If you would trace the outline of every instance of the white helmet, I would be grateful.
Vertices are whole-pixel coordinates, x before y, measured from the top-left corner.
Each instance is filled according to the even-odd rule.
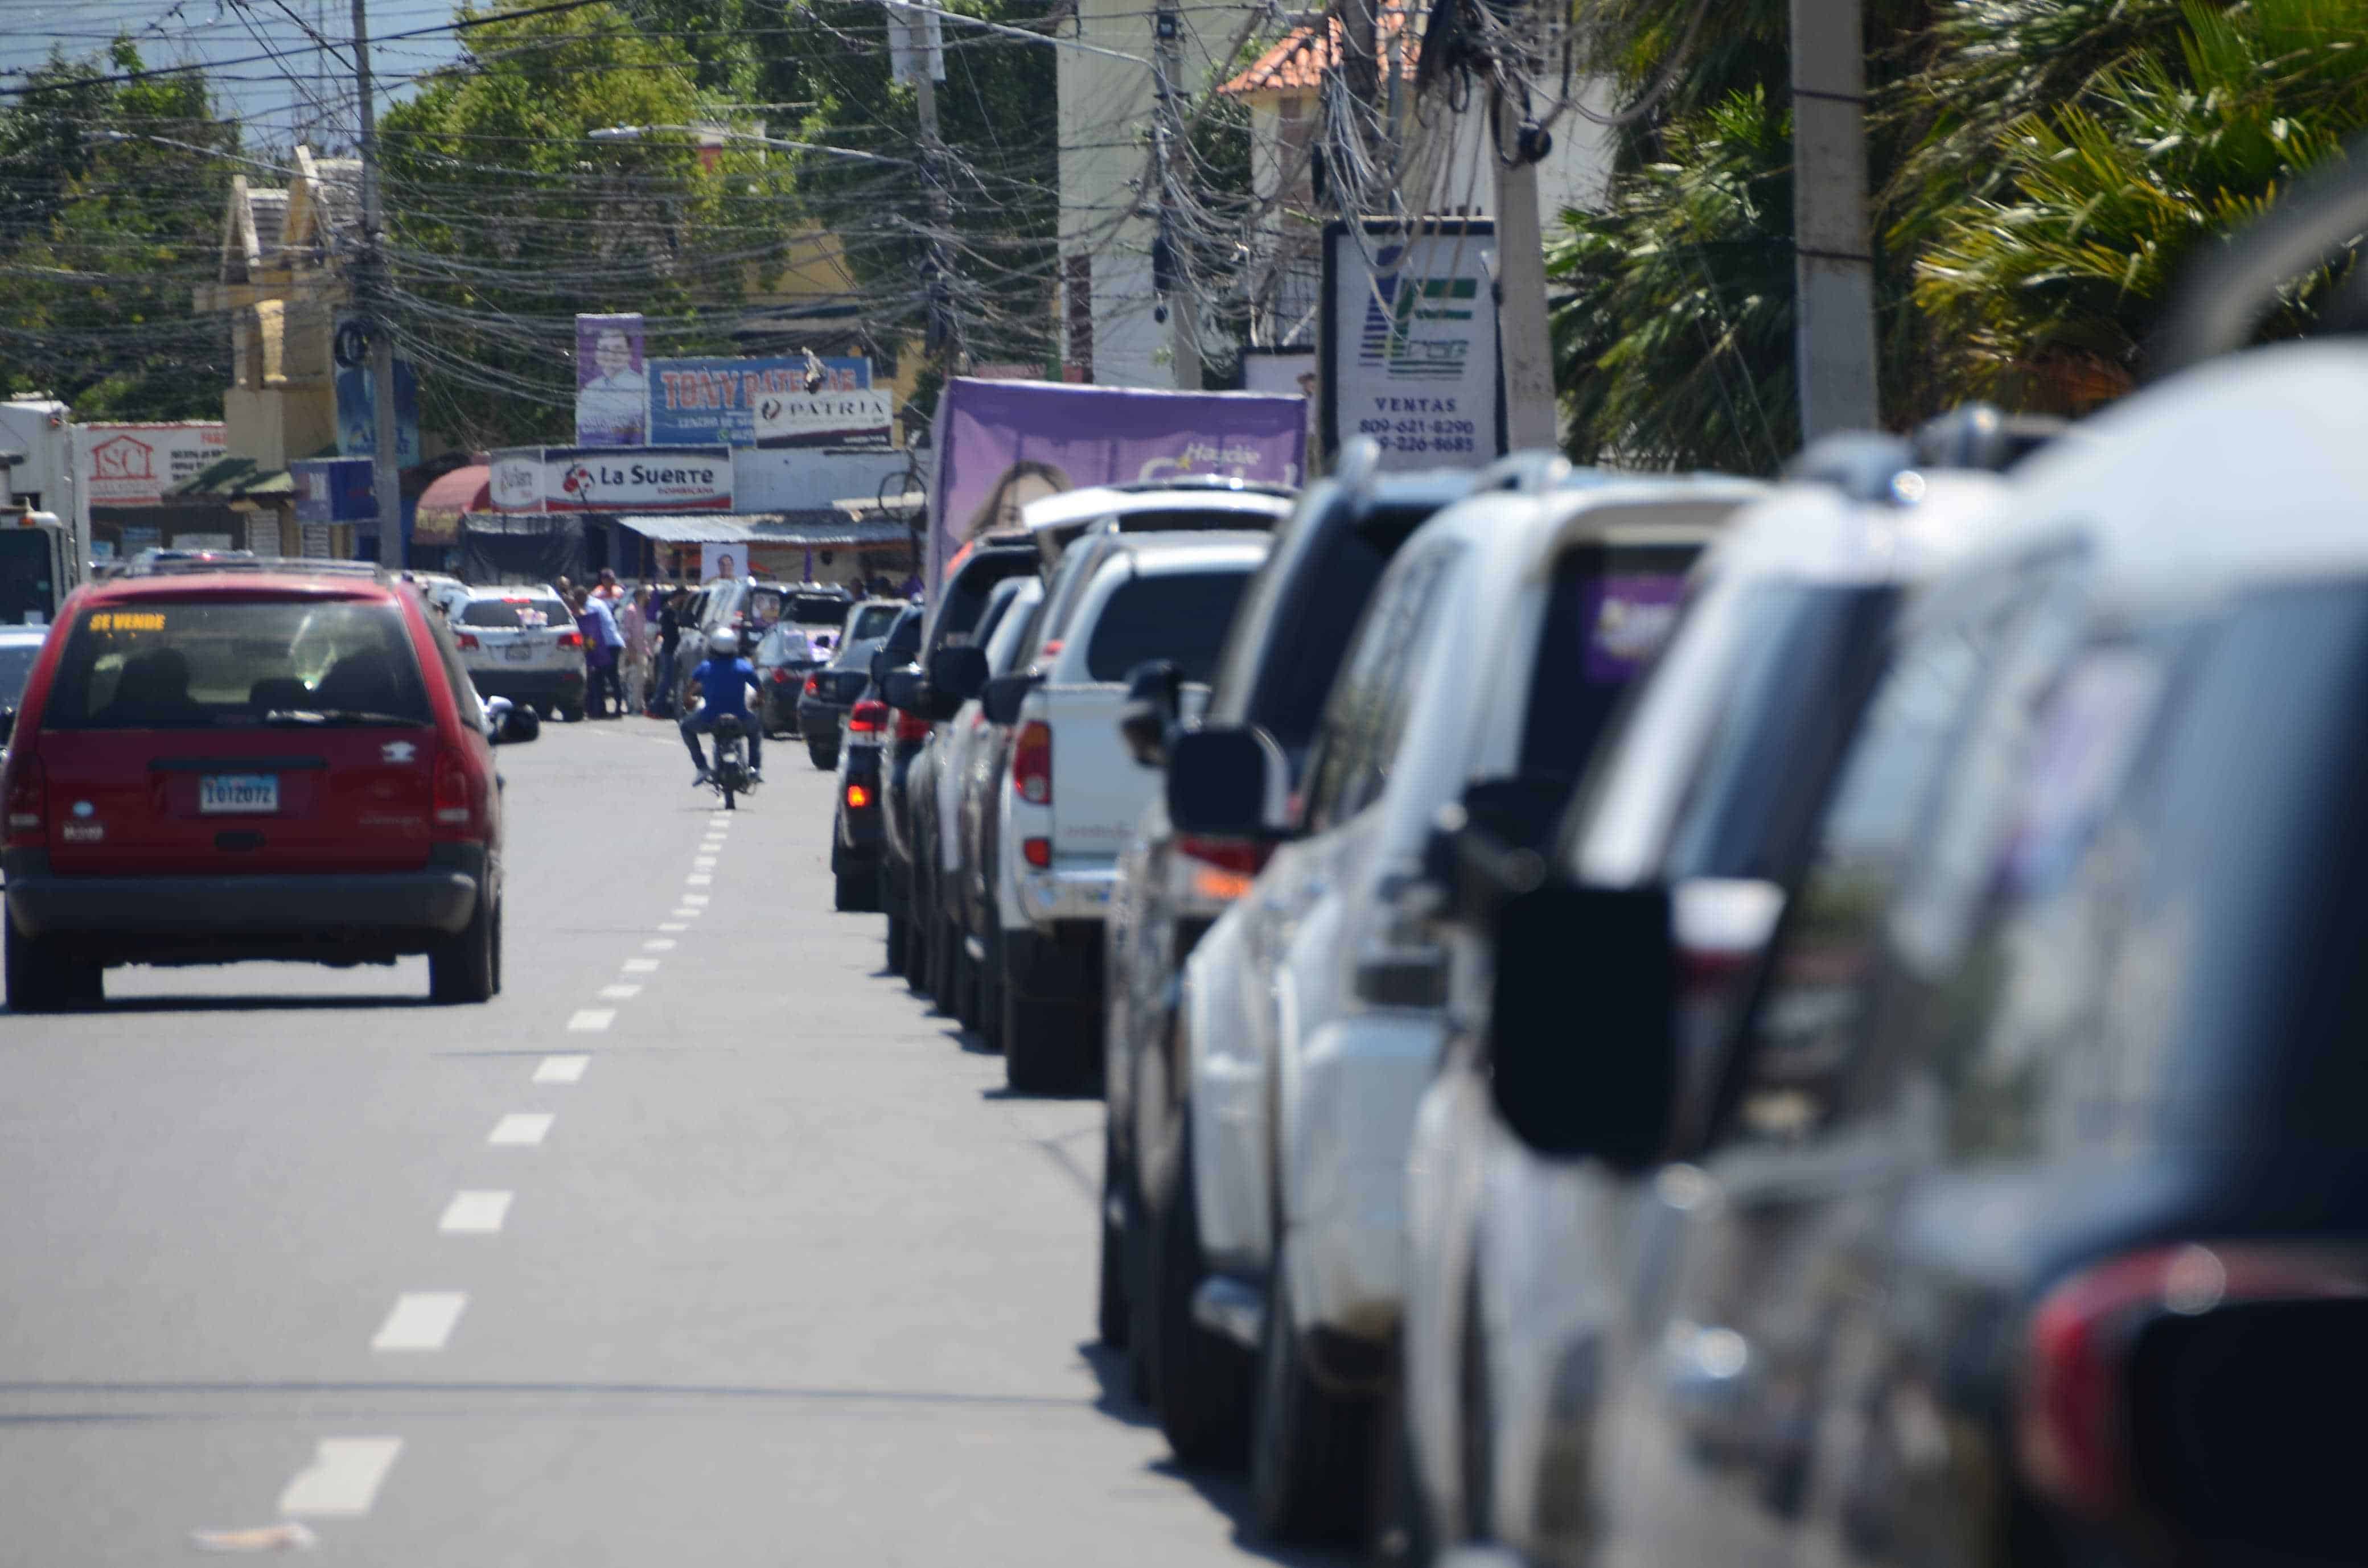
[[[710,632],[707,641],[708,648],[711,653],[719,657],[737,655],[740,648],[740,641],[737,633],[728,628],[720,627]]]

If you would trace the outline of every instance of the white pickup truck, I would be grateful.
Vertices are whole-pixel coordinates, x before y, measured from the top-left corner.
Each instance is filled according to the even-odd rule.
[[[1008,1082],[1019,1090],[1073,1088],[1089,1080],[1100,1058],[1102,926],[1121,852],[1159,779],[1131,754],[1118,728],[1132,671],[1153,660],[1173,661],[1185,681],[1188,702],[1205,701],[1206,685],[1239,596],[1271,544],[1267,534],[1226,531],[1120,535],[1055,575],[1029,668],[989,683],[983,705],[992,720],[1014,725],[1003,781],[994,892],[999,938],[996,983]]]

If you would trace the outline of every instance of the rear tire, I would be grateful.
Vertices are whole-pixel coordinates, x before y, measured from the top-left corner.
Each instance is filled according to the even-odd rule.
[[[1127,1178],[1121,1169],[1114,1142],[1106,1125],[1104,1167],[1100,1212],[1097,1326],[1099,1342],[1115,1349],[1128,1346],[1132,1311],[1127,1292],[1126,1264],[1127,1232],[1125,1226],[1112,1223],[1110,1214],[1115,1201],[1132,1222],[1137,1211],[1127,1192]]]
[[[5,989],[7,1005],[13,1012],[28,1014],[65,1011],[101,1005],[104,1000],[103,969],[97,961],[63,957],[54,940],[38,939],[21,933],[12,915],[5,917]]]
[[[806,748],[813,767],[817,770],[829,771],[835,768],[837,760],[836,754],[819,745],[809,742]]]
[[[498,904],[482,894],[469,923],[461,931],[437,942],[428,951],[431,1002],[446,1005],[484,1003],[498,991],[500,943],[500,914]]]
[[[1008,1086],[1015,1092],[1050,1095],[1075,1091],[1090,1078],[1085,1059],[1090,1037],[1083,1009],[1066,1001],[1047,999],[1030,993],[1007,965],[1001,979],[1002,1031]]]
[[[878,908],[876,894],[876,878],[861,870],[837,872],[835,876],[834,908],[841,912],[871,912]]]
[[[1182,1120],[1175,1189],[1151,1210],[1146,1287],[1153,1301],[1149,1318],[1161,1426],[1178,1460],[1192,1467],[1228,1464],[1239,1461],[1247,1447],[1254,1365],[1242,1347],[1201,1326],[1192,1316],[1192,1299],[1208,1273],[1198,1232],[1190,1114]]]
[[[586,719],[586,710],[584,704],[578,703],[561,706],[560,716],[563,721],[569,723],[580,722]]]
[[[884,943],[884,966],[888,971],[901,976],[904,968],[905,949],[908,939],[907,922],[904,916],[891,913],[887,918]]]
[[[929,941],[935,933],[935,915],[916,874],[907,881],[908,928],[903,972],[909,989],[918,994],[928,994],[932,962]]]
[[[1254,1511],[1263,1534],[1277,1541],[1352,1541],[1362,1534],[1371,1480],[1372,1400],[1333,1393],[1318,1381],[1309,1365],[1292,1314],[1287,1237],[1275,1256],[1258,1362],[1257,1404],[1251,1440],[1251,1488]]]

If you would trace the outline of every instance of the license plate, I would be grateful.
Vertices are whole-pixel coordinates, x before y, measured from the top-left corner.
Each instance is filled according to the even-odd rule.
[[[505,650],[505,657],[511,662],[518,663],[529,662],[533,656],[534,649],[523,641],[510,645]]]
[[[279,809],[279,778],[274,774],[228,774],[200,777],[199,810],[202,814],[254,814],[276,812]]]

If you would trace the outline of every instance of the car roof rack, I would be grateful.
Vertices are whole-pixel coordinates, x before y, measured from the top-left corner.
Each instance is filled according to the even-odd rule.
[[[322,576],[386,580],[388,574],[377,562],[312,558],[263,557],[243,554],[228,557],[202,553],[134,562],[127,576],[139,576],[225,574]]]

